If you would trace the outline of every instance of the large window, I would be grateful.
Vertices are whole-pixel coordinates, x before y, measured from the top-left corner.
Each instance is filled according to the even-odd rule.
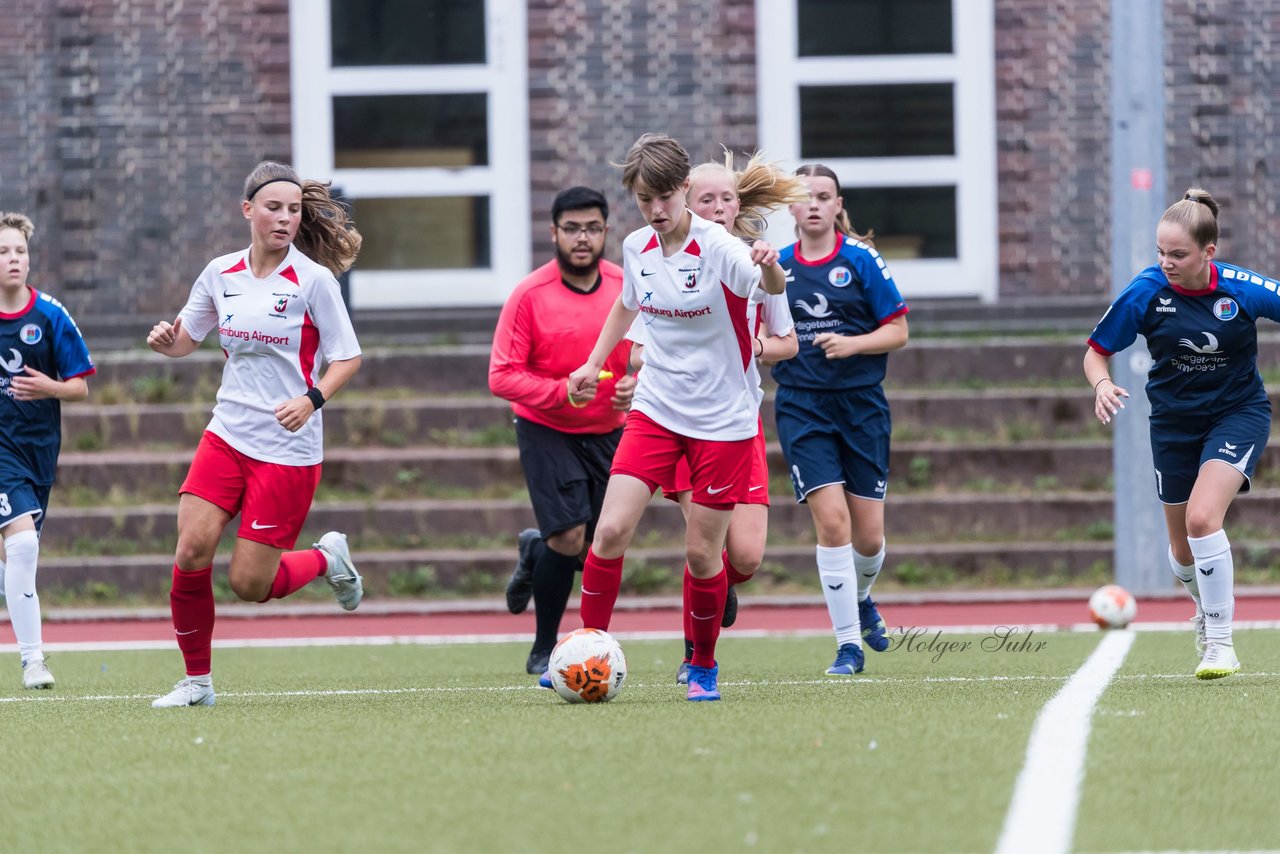
[[[989,301],[996,297],[998,267],[994,79],[994,0],[761,0],[757,5],[761,148],[772,158],[792,164],[821,162],[837,172],[853,225],[860,232],[874,230],[877,247],[888,260],[905,297],[977,296]],[[778,216],[772,222],[771,236],[778,242],[792,241],[790,217]]]
[[[480,0],[291,0],[291,42],[294,160],[306,177],[331,178],[351,206],[365,243],[351,277],[351,300],[356,308],[404,308],[430,306],[499,304],[529,267],[525,4]]]

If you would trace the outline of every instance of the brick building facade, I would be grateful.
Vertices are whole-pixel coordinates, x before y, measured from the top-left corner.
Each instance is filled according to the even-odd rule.
[[[157,305],[175,309],[206,259],[246,242],[236,203],[244,174],[261,158],[291,159],[290,17],[301,4],[287,0],[216,0],[200,4],[155,0],[56,0],[0,24],[0,209],[26,210],[38,224],[32,280],[63,296],[79,316],[155,315]],[[682,140],[696,159],[714,157],[721,143],[745,152],[759,145],[756,0],[526,0],[528,117],[529,243],[534,264],[547,257],[546,213],[555,190],[572,182],[599,186],[609,194],[618,236],[639,223],[612,166],[639,132],[660,128]],[[1109,290],[1109,0],[994,0],[999,297],[1104,296]],[[1273,59],[1280,0],[1167,0],[1165,22],[1168,192],[1201,183],[1223,202],[1224,257],[1263,270],[1280,271],[1280,246],[1272,224],[1280,185],[1272,174],[1276,144],[1272,122],[1280,73]]]

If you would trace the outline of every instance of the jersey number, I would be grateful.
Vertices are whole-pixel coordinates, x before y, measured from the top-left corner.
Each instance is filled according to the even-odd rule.
[[[7,516],[12,512],[7,493],[0,493],[0,515]]]

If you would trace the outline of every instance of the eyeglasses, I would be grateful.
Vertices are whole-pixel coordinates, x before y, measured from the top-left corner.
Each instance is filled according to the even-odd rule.
[[[585,232],[590,237],[598,237],[604,234],[606,226],[600,223],[592,223],[586,226],[575,223],[570,223],[566,225],[556,225],[564,234],[574,239]]]

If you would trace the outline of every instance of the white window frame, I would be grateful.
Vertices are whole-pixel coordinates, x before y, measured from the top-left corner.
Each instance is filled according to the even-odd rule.
[[[290,48],[294,165],[303,176],[331,179],[348,199],[485,195],[489,196],[490,268],[484,269],[361,271],[358,263],[349,276],[352,308],[373,309],[500,305],[519,279],[528,273],[530,261],[529,184],[527,100],[527,17],[524,3],[486,1],[486,64],[441,66],[331,67],[330,0],[290,0]],[[331,110],[334,95],[437,94],[443,93],[487,93],[489,165],[463,168],[415,168],[335,169]]]
[[[822,159],[839,176],[842,187],[955,185],[956,189],[957,258],[953,259],[893,259],[889,264],[903,297],[975,297],[994,303],[998,293],[999,258],[995,95],[994,0],[952,0],[953,55],[850,57],[798,57],[797,0],[759,0],[756,4],[760,148],[771,158],[792,166],[800,164],[800,86],[906,83],[954,83],[956,153],[952,156]],[[791,218],[784,213],[771,219],[769,240],[783,246],[794,241]]]

